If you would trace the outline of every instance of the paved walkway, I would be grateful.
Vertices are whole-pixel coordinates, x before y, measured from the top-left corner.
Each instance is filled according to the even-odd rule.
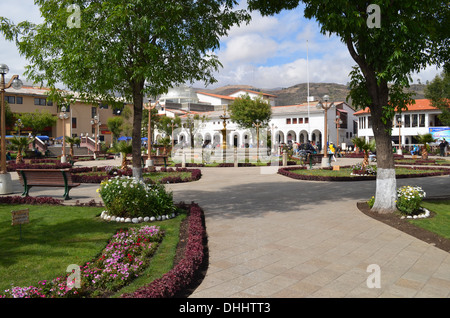
[[[323,182],[295,180],[254,167],[244,168],[203,168],[203,177],[197,182],[168,185],[176,201],[198,202],[205,212],[210,258],[209,266],[205,279],[190,297],[199,298],[256,297],[287,298],[310,297],[450,297],[450,254],[433,246],[366,216],[357,209],[356,202],[366,200],[375,193],[375,181],[343,182]],[[398,185],[419,185],[430,195],[436,196],[449,195],[450,176],[398,180]],[[94,199],[100,201],[95,189],[99,186],[84,184],[71,190],[72,199],[84,202]],[[58,195],[55,189],[32,188],[30,195]],[[79,163],[85,165],[118,164],[118,160],[92,163]],[[22,193],[14,172],[12,173],[17,193]],[[340,159],[336,164],[349,165],[351,161]],[[368,266],[379,266],[380,272],[375,271]],[[368,283],[375,284],[375,288],[368,288]]]

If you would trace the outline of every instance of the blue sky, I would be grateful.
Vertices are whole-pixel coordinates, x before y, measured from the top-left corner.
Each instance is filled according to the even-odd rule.
[[[252,12],[252,21],[247,25],[232,28],[229,32],[228,36],[221,39],[221,48],[216,53],[224,67],[215,76],[218,82],[207,88],[214,88],[227,85],[251,85],[262,89],[266,88],[289,87],[300,83],[315,82],[346,84],[349,80],[348,74],[355,63],[351,58],[344,44],[335,36],[326,36],[321,34],[317,22],[313,20],[308,20],[303,17],[303,8],[290,11],[284,11],[277,15],[263,18],[258,12]],[[39,23],[40,19],[39,9],[34,5],[34,0],[18,0],[14,1],[0,1],[0,15],[10,18],[16,23],[25,20]],[[14,43],[7,42],[0,35],[0,62],[8,65],[10,69],[10,74],[22,75],[27,61],[19,55]],[[423,83],[434,78],[439,72],[435,67],[431,66],[417,74],[412,74],[413,84],[419,80]],[[240,8],[246,8],[246,0],[241,0]],[[202,83],[195,83],[194,87],[202,87]]]

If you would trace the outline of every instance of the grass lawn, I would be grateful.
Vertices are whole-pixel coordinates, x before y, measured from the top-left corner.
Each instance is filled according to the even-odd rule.
[[[97,217],[104,208],[93,207],[57,206],[16,205],[7,205],[1,204],[0,211],[0,292],[13,286],[27,286],[36,284],[39,280],[49,280],[65,274],[67,266],[74,264],[81,266],[93,259],[103,250],[112,236],[121,228],[136,226],[143,226],[126,223],[104,222]],[[138,283],[145,284],[169,271],[172,267],[178,241],[180,224],[186,215],[184,213],[175,218],[152,223],[162,228],[166,234],[157,252],[151,261],[150,266],[139,280],[134,282],[135,287]],[[19,226],[11,226],[11,211],[29,208],[30,218],[30,223],[22,225],[22,241],[20,237]]]
[[[437,214],[433,218],[418,219],[409,219],[407,220],[416,226],[426,229],[431,232],[433,232],[447,239],[450,239],[450,200],[443,200],[429,201],[427,200],[422,202],[421,206]]]
[[[350,174],[352,173],[352,168],[342,168],[341,166],[340,170],[315,169],[309,170],[304,169],[292,170],[290,172],[299,174],[303,175],[322,176],[345,177],[354,177]],[[396,175],[411,174],[421,174],[427,171],[422,170],[413,170],[415,169],[396,167]],[[440,172],[441,170],[433,170],[433,172]]]

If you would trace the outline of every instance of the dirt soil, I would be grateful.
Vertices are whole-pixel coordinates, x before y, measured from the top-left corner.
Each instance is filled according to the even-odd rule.
[[[393,213],[385,214],[380,214],[375,212],[371,212],[369,207],[366,202],[358,202],[357,206],[361,212],[377,220],[397,229],[417,238],[423,241],[435,246],[447,252],[450,252],[450,240],[442,237],[425,229],[416,226],[410,223],[405,219],[401,219],[399,215]],[[434,216],[433,211],[430,217]]]

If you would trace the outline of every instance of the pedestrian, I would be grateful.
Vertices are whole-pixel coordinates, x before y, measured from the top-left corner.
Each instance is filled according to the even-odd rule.
[[[446,152],[448,144],[448,143],[445,139],[444,137],[443,139],[439,145],[440,149],[440,156],[444,157],[446,156]]]

